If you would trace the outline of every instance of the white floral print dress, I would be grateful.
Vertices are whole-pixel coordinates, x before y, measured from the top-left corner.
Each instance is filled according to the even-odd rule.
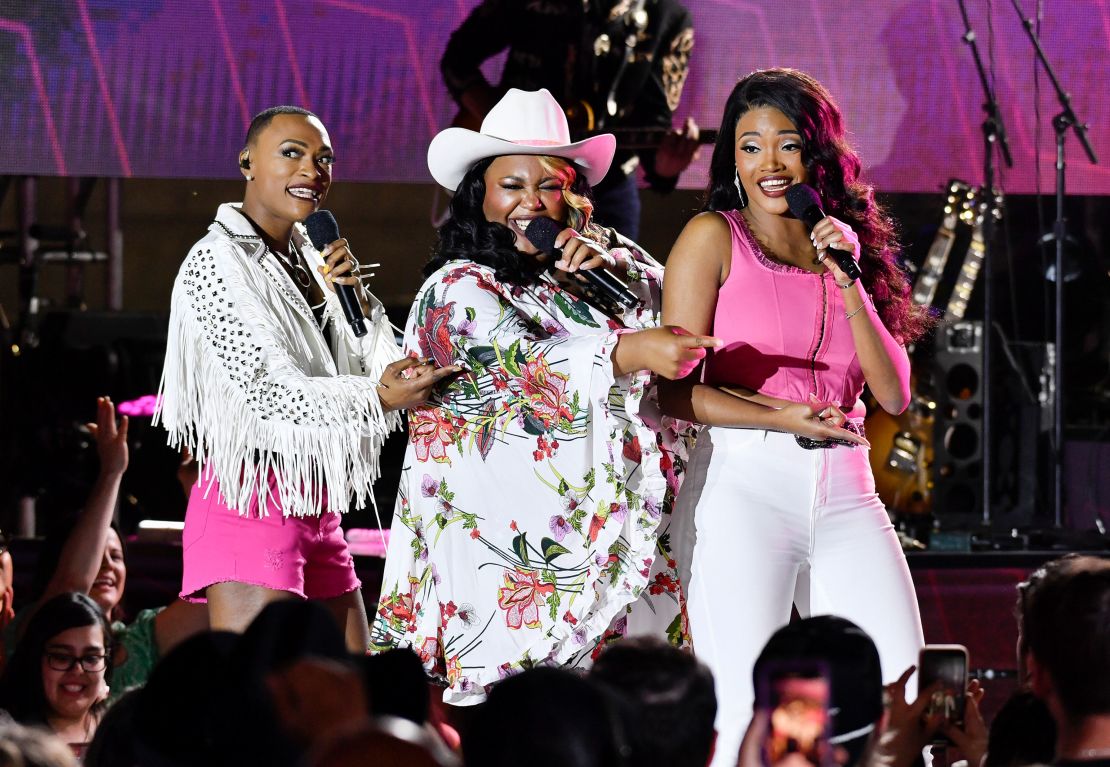
[[[630,270],[631,288],[644,303],[617,322],[561,288],[546,275],[524,288],[498,282],[491,268],[466,261],[451,261],[429,277],[417,295],[406,327],[405,352],[432,358],[438,366],[459,363],[468,370],[434,400],[409,412],[409,443],[396,506],[379,606],[371,621],[373,650],[411,645],[431,675],[446,683],[445,702],[463,705],[482,701],[490,684],[514,672],[538,664],[583,666],[608,642],[631,633],[664,633],[677,645],[686,641],[686,620],[666,533],[680,460],[674,428],[661,425],[651,376],[646,372],[614,378],[610,356],[620,331],[657,325],[662,269],[637,249],[621,247],[611,253]]]

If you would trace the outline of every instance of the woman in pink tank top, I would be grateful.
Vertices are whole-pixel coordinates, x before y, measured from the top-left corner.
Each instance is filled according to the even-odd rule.
[[[674,512],[680,559],[694,650],[714,671],[718,696],[718,764],[733,764],[742,732],[751,718],[753,698],[752,664],[768,637],[790,619],[792,602],[804,616],[831,612],[861,625],[879,647],[885,681],[892,682],[913,662],[923,641],[917,603],[904,555],[875,488],[861,426],[864,410],[859,400],[865,384],[885,410],[900,413],[910,401],[909,364],[904,345],[925,330],[929,319],[909,301],[908,282],[896,264],[893,225],[859,177],[861,162],[846,141],[840,111],[825,88],[808,75],[787,68],[755,72],[740,81],[728,99],[712,160],[706,208],[686,226],[669,257],[664,288],[664,322],[720,338],[724,344],[707,356],[701,373],[661,388],[662,406],[670,415],[703,423]],[[805,184],[815,188],[828,215],[812,226],[792,216],[786,197],[790,187]],[[860,720],[834,715],[833,732],[859,748],[882,711],[877,706]],[[853,281],[831,251],[856,261],[863,277]]]

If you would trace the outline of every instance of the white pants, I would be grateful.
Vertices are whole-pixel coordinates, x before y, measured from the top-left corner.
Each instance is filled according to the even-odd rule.
[[[854,621],[874,639],[879,651],[884,682],[892,682],[915,661],[923,640],[920,615],[908,567],[896,535],[875,489],[866,449],[840,446],[829,449],[804,450],[790,434],[750,429],[707,428],[700,434],[676,504],[672,525],[686,597],[694,652],[714,673],[718,703],[716,765],[732,765],[753,710],[753,663],[772,633],[790,620],[792,601],[802,616],[832,614]]]

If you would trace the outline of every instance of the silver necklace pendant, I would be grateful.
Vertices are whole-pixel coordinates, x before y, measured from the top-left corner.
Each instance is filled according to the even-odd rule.
[[[293,252],[299,256],[296,261],[275,250],[271,249],[271,252],[277,257],[279,261],[285,265],[296,283],[302,288],[307,289],[311,284],[311,279],[307,269],[301,262],[298,252],[293,248]]]

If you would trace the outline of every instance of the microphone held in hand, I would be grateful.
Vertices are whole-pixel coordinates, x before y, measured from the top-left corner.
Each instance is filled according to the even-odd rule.
[[[578,272],[598,294],[628,309],[633,309],[639,306],[641,302],[622,282],[605,269],[598,268],[594,269],[585,269]],[[558,235],[565,227],[552,219],[544,217],[539,217],[531,220],[525,228],[524,236],[538,249],[549,254],[561,251],[554,244]]]
[[[323,251],[326,246],[340,238],[337,221],[329,210],[319,210],[306,217],[304,224],[313,246],[319,251]],[[363,311],[354,286],[345,284],[333,283],[346,319],[350,324],[355,337],[365,336],[367,332]]]
[[[786,198],[791,213],[797,218],[802,221],[812,230],[825,216],[821,206],[821,201],[816,191],[811,187],[805,184],[795,184],[787,189]],[[826,251],[834,260],[847,277],[852,281],[859,280],[861,273],[858,264],[851,253],[829,246]]]

